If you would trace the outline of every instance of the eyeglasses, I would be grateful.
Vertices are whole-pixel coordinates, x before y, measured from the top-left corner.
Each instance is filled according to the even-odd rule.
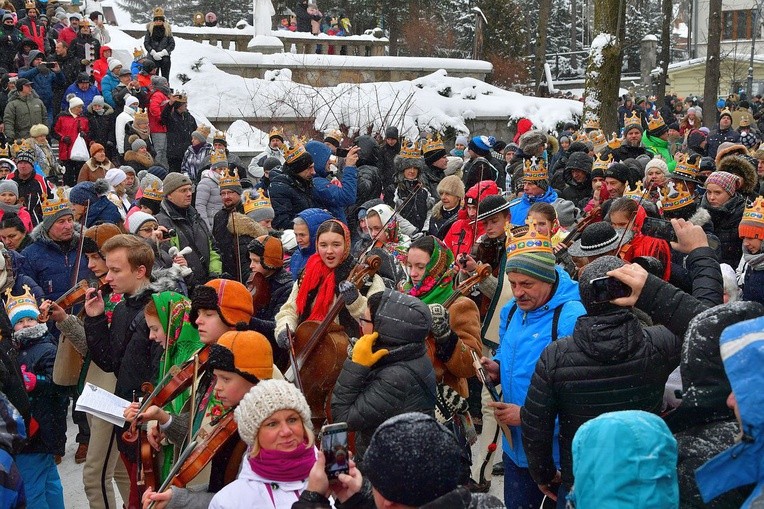
[[[154,225],[156,226],[143,227],[138,230],[138,231],[146,233],[152,233],[160,228],[159,227],[158,225]]]

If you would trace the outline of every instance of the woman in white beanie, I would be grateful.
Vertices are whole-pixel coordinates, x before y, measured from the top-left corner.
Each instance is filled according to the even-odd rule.
[[[248,447],[238,478],[216,494],[209,505],[210,509],[260,508],[289,509],[298,499],[307,486],[308,475],[316,460],[317,451],[315,447],[309,406],[301,392],[292,384],[283,380],[262,380],[247,393],[234,411],[240,436]]]
[[[110,185],[110,189],[108,195],[109,200],[116,205],[123,220],[125,219],[127,212],[131,208],[131,204],[126,192],[125,181],[127,177],[126,173],[121,168],[110,168],[105,175],[105,179]]]

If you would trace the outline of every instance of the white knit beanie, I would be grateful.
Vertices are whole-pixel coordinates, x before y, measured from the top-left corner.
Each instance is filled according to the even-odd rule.
[[[261,381],[246,394],[234,411],[240,437],[250,448],[254,446],[261,424],[274,413],[280,410],[294,410],[298,412],[307,431],[312,431],[311,414],[308,404],[301,392],[292,384],[283,380],[270,379]]]
[[[662,171],[664,175],[669,176],[669,170],[667,164],[662,157],[656,155],[649,161],[647,163],[645,167],[645,178],[650,169],[656,168]]]

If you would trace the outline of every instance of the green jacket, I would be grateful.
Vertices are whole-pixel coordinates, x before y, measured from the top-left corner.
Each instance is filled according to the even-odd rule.
[[[669,149],[669,142],[660,138],[651,136],[645,131],[642,137],[642,145],[653,155],[660,155],[666,161],[669,171],[673,173],[676,163]]]
[[[46,108],[43,102],[34,90],[30,96],[22,96],[15,90],[9,94],[9,99],[3,117],[6,138],[11,142],[17,139],[24,139],[29,137],[29,132],[32,126],[38,124],[48,125],[48,116]]]

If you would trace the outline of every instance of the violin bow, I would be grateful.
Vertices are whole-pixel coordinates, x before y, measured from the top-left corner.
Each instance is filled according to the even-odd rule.
[[[88,199],[86,206],[85,212],[80,219],[80,223],[81,229],[78,244],[77,254],[75,260],[75,264],[72,283],[71,281],[72,286],[76,285],[79,280],[80,265],[84,247],[84,242],[87,220],[89,212],[90,200]]]
[[[293,335],[288,324],[286,327],[287,336],[289,343],[289,352],[290,362],[292,370],[294,377],[294,383],[299,390],[304,394],[304,390],[300,375],[295,353]]]
[[[198,353],[194,353],[194,376],[193,380],[191,384],[191,390],[190,399],[191,403],[190,408],[189,435],[189,443],[193,443],[194,434],[193,431],[193,424],[195,419],[196,401],[196,383],[198,379],[199,357]]]
[[[156,493],[163,493],[170,485],[182,466],[194,451],[197,445],[197,441],[191,441],[183,450],[178,459],[172,466],[167,476],[161,485],[157,489]],[[153,509],[156,502],[154,500],[149,504],[148,509]]]

